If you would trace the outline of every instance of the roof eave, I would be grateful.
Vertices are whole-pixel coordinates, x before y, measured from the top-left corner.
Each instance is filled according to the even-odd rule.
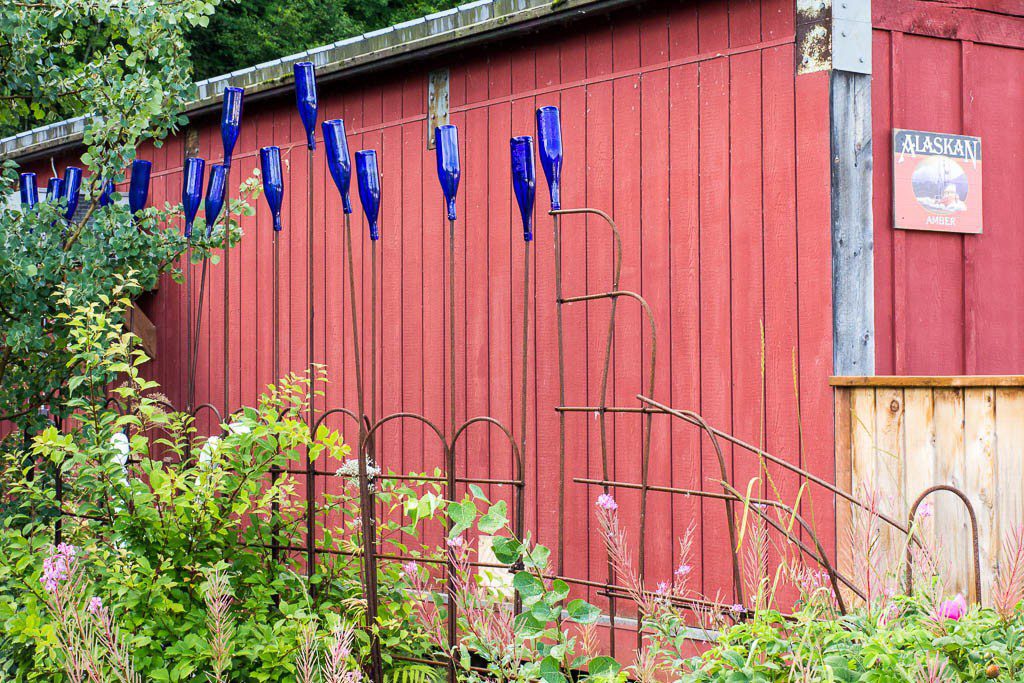
[[[247,102],[278,95],[294,88],[292,67],[295,62],[311,61],[316,65],[318,80],[323,82],[392,67],[403,62],[435,56],[554,24],[567,22],[582,16],[606,11],[622,5],[635,4],[637,0],[478,0],[459,7],[220,76],[197,83],[197,98],[186,107],[185,113],[195,115],[206,113],[220,106],[223,90],[229,86],[245,87]],[[78,146],[83,139],[86,117],[76,117],[0,140],[0,159],[12,158],[23,162],[50,155]]]

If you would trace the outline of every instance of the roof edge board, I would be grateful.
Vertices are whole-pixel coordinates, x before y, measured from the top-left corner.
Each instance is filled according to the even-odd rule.
[[[247,98],[276,95],[293,88],[290,65],[305,59],[315,61],[320,79],[329,80],[392,65],[397,62],[428,53],[435,54],[489,41],[520,32],[633,3],[629,0],[477,0],[468,4],[260,64],[200,81],[196,85],[197,98],[185,106],[185,114],[202,114],[218,106],[224,89],[229,86],[245,86]],[[80,116],[0,139],[0,159],[14,158],[25,161],[55,153],[79,143],[83,136],[85,116]]]

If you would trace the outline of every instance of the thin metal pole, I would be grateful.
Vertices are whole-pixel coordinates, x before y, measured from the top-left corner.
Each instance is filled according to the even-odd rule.
[[[359,469],[361,528],[363,545],[364,570],[363,577],[367,619],[371,642],[371,673],[374,683],[382,683],[383,669],[379,640],[374,631],[378,612],[375,541],[376,537],[374,506],[368,474],[367,461],[368,440],[362,377],[362,356],[360,350],[354,267],[354,255],[350,214],[345,214],[345,232],[349,286],[352,334],[358,409],[359,443],[357,454]]]
[[[558,368],[559,378],[559,406],[565,406],[565,374],[562,289],[560,215],[553,215],[553,238],[555,266],[555,284]],[[565,460],[566,416],[564,411],[558,411],[559,421],[559,457],[558,522],[557,542],[558,548],[558,575],[565,575],[564,566],[565,544],[564,540],[565,512],[565,476],[566,464]]]
[[[189,242],[186,251],[184,269],[185,267],[186,287],[186,356],[188,364],[192,357],[192,334],[193,330],[192,323],[192,295],[191,238],[186,238]],[[193,378],[190,371],[190,368],[187,363],[186,370],[187,378],[186,412],[191,413],[193,396]]]
[[[315,390],[313,368],[315,361],[315,329],[314,236],[314,220],[313,211],[314,193],[313,182],[314,166],[313,162],[314,154],[312,149],[307,148],[308,175],[307,192],[307,246],[308,250],[307,271],[308,335],[307,346],[309,379],[311,383],[311,389]],[[315,399],[311,396],[309,410],[310,420],[308,424],[312,425],[315,420]]]
[[[197,310],[196,313],[196,323],[194,333],[194,340],[191,346],[191,355],[189,359],[189,375],[190,379],[188,404],[190,408],[194,405],[195,383],[199,351],[199,341],[200,337],[205,288],[207,276],[208,259],[203,258],[202,266]]]
[[[230,398],[230,314],[231,310],[230,303],[230,247],[229,243],[230,217],[230,180],[225,192],[226,206],[224,244],[224,290],[223,295],[224,323],[223,346],[223,419],[227,421],[230,414],[229,402]],[[230,165],[227,172],[230,179]]]
[[[454,503],[456,494],[456,479],[455,434],[457,430],[455,396],[456,387],[455,318],[455,219],[449,219],[448,287],[449,291],[448,302],[449,333],[448,337],[449,349],[449,393],[450,442],[447,446],[446,461],[446,497]],[[448,641],[450,648],[454,648],[457,637],[457,621],[454,548],[449,547],[447,554],[447,619]],[[455,661],[452,657],[449,667],[449,682],[455,683],[456,679]]]
[[[273,272],[272,276],[273,284],[273,381],[275,387],[279,387],[280,364],[279,343],[280,321],[280,288],[279,284],[280,264],[280,247],[279,232],[275,230],[273,234]],[[280,552],[278,534],[279,529],[275,526],[273,530],[272,547],[272,558],[276,563],[279,559]],[[281,469],[275,464],[271,469],[271,481],[276,484]],[[275,496],[272,506],[272,510],[276,517],[281,505]]]
[[[312,429],[315,419],[316,385],[314,372],[315,312],[314,285],[314,230],[313,207],[313,160],[314,154],[312,148],[307,148],[307,250],[308,254],[307,269],[308,334],[307,343],[308,365],[308,377],[310,390],[309,405],[309,423],[311,431],[311,437],[316,438]],[[316,563],[315,540],[316,527],[315,484],[315,463],[307,454],[306,464],[307,540],[306,544],[307,556],[307,576],[313,576]]]
[[[521,413],[520,457],[525,461],[526,457],[527,429],[528,356],[529,340],[530,264],[530,241],[524,241],[524,270],[523,293],[523,318],[521,359],[522,365],[521,388],[521,400],[520,405]]]
[[[377,404],[377,385],[378,381],[376,365],[377,361],[377,290],[378,286],[377,277],[377,240],[371,240],[371,337],[370,341],[371,347],[371,379],[370,383],[371,391],[370,419],[372,424],[376,424]],[[376,450],[375,445],[376,439],[372,438],[368,444],[371,457],[376,464]]]
[[[350,299],[353,348],[355,363],[355,373],[360,435],[360,444],[365,436],[365,415],[364,398],[361,369],[362,358],[360,353],[358,317],[357,312],[357,301],[355,285],[353,248],[351,230],[351,221],[350,214],[345,214],[345,230]]]

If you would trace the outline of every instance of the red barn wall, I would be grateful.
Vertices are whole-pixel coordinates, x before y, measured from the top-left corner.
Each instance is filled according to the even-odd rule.
[[[621,288],[641,292],[653,308],[658,336],[655,397],[671,405],[701,411],[711,423],[832,479],[831,339],[828,73],[794,76],[794,5],[788,0],[646,4],[559,30],[473,50],[417,69],[320,85],[320,119],[344,117],[352,150],[378,148],[383,179],[377,414],[416,411],[443,425],[447,422],[445,217],[432,152],[425,149],[426,73],[439,65],[451,68],[451,121],[459,127],[463,174],[458,203],[457,340],[458,418],[490,414],[518,432],[523,249],[509,181],[508,137],[534,131],[534,109],[545,104],[561,107],[565,142],[563,207],[595,206],[616,217],[625,242]],[[248,104],[231,179],[236,185],[258,165],[258,147],[278,144],[287,163],[282,262],[281,350],[284,371],[306,368],[307,210],[314,212],[315,357],[332,377],[318,408],[356,406],[340,202],[318,148],[313,171],[314,205],[306,207],[307,164],[302,128],[290,97]],[[225,263],[211,267],[198,366],[197,402],[222,403],[223,334],[229,330],[230,408],[252,403],[272,377],[271,232],[269,211],[261,198],[256,217],[243,221],[246,237],[230,257],[230,308],[224,309]],[[539,210],[531,270],[526,523],[551,547],[557,542],[558,390],[551,221]],[[646,567],[651,582],[668,579],[678,560],[676,538],[696,522],[696,579],[707,594],[729,593],[729,542],[721,503],[650,493]],[[574,477],[602,477],[597,420],[577,412],[566,417],[566,574],[603,581],[606,570],[599,539],[588,528],[597,489],[572,482]],[[692,427],[653,418],[650,483],[715,491],[719,474],[713,450]],[[597,404],[608,304],[597,302],[565,309],[567,403]],[[596,221],[570,217],[564,220],[563,270],[566,296],[607,290],[613,259],[607,231]],[[146,306],[159,329],[159,353],[151,370],[175,403],[183,406],[186,386],[184,287],[167,281]],[[651,344],[638,307],[623,299],[619,306],[610,394],[615,405],[636,406]],[[406,472],[441,466],[441,450],[421,426],[410,423],[383,430],[383,465]],[[508,446],[482,431],[473,433],[459,455],[464,476],[511,477]],[[612,475],[638,482],[643,422],[636,414],[612,418]],[[153,203],[180,202],[182,136],[141,154],[154,161]],[[369,246],[361,219],[355,226],[364,351],[369,354]],[[215,120],[197,119],[199,156],[219,161],[222,146]],[[805,508],[834,546],[832,499],[812,497]],[[743,452],[725,452],[742,488],[758,468]],[[640,502],[635,490],[617,494],[634,539]],[[775,471],[775,483],[787,501],[795,500],[798,482]],[[538,182],[538,206],[547,206],[547,187]]]
[[[873,106],[875,192],[874,196],[877,369],[878,374],[948,375],[965,374],[1021,374],[1024,370],[1024,235],[1021,217],[1024,213],[1024,79],[1024,7],[1018,2],[931,3],[887,0],[875,3]],[[892,224],[892,128],[896,127],[982,136],[984,223],[981,236],[893,230]]]

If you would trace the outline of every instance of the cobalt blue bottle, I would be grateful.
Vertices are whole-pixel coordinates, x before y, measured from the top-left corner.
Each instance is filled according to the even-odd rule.
[[[273,228],[276,233],[282,231],[281,210],[284,192],[282,167],[279,147],[274,146],[262,147],[260,153],[262,173],[262,181],[265,196],[273,217]]]
[[[187,239],[191,237],[195,218],[202,200],[203,182],[205,167],[205,160],[197,157],[191,157],[186,159],[185,163],[182,192],[182,201],[185,217],[185,227],[184,234]]]
[[[440,126],[435,129],[435,146],[438,178],[446,201],[448,220],[456,220],[456,199],[461,173],[459,158],[457,126],[448,124]]]
[[[520,136],[512,138],[510,142],[511,164],[511,175],[513,187],[522,218],[524,240],[528,242],[533,240],[532,220],[535,197],[535,171],[533,141],[531,136]]]
[[[369,227],[370,240],[379,240],[379,233],[378,222],[381,193],[377,161],[377,155],[375,150],[364,150],[356,152],[356,166],[358,185],[360,198]]]
[[[344,213],[349,214],[353,212],[349,195],[351,175],[351,166],[344,122],[341,118],[322,122],[328,167],[342,199]]]

